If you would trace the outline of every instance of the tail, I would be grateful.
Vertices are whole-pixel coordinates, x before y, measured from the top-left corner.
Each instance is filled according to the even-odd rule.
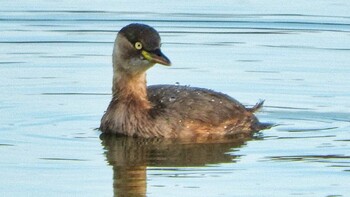
[[[276,124],[270,123],[263,123],[259,122],[255,125],[254,126],[254,130],[258,131],[272,128],[272,127],[276,126]]]
[[[253,130],[258,131],[272,128],[272,127],[276,126],[276,124],[270,123],[262,123],[257,120],[257,121],[252,127]],[[262,109],[264,102],[264,100],[260,100],[258,103],[251,108],[248,108],[247,110],[252,113],[258,112],[258,111]]]
[[[260,100],[259,102],[255,104],[252,108],[248,108],[247,110],[252,113],[254,113],[258,111],[263,107],[264,101],[265,100]]]

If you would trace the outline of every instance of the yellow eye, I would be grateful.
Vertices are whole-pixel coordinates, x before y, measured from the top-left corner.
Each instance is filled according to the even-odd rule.
[[[142,43],[140,42],[136,42],[135,44],[135,48],[138,50],[142,49]]]

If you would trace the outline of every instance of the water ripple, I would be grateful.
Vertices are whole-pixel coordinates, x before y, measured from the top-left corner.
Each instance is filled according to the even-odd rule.
[[[291,156],[278,156],[266,157],[272,160],[287,161],[309,161],[327,163],[332,163],[336,162],[349,163],[350,165],[350,156],[344,155],[295,155]]]

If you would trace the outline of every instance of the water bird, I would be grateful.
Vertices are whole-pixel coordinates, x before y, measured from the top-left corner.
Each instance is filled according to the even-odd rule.
[[[225,137],[234,137],[251,136],[258,131],[269,128],[271,124],[260,123],[254,114],[257,111],[262,107],[264,101],[258,102],[253,108],[248,108],[233,98],[225,94],[208,89],[179,85],[155,85],[147,86],[146,81],[146,71],[156,64],[171,66],[171,61],[161,52],[161,39],[159,33],[152,27],[145,24],[132,23],[124,27],[118,32],[114,45],[113,53],[112,57],[113,61],[113,72],[112,99],[101,120],[100,129],[103,133],[127,136],[147,138],[205,138],[207,139]]]

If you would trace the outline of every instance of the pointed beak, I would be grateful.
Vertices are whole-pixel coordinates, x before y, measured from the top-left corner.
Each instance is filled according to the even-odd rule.
[[[170,66],[171,64],[170,60],[162,53],[160,49],[157,49],[153,51],[148,51],[142,50],[141,52],[144,58],[153,63],[158,63],[166,66]]]

